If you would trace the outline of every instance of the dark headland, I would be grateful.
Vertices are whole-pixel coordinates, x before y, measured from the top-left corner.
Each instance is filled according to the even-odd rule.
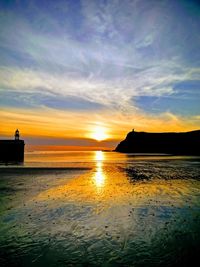
[[[178,155],[200,155],[200,130],[198,130],[187,132],[178,132],[154,133],[142,132],[138,132],[134,131],[128,133],[125,139],[118,144],[115,151],[119,152],[130,153],[156,153]]]

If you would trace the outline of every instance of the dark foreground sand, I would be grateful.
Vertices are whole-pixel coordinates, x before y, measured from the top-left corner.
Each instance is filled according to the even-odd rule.
[[[97,161],[93,167],[90,165],[78,168],[73,167],[59,168],[8,167],[0,169],[0,266],[50,266],[138,266],[194,266],[192,260],[199,260],[200,246],[200,179],[199,174],[200,167],[198,159],[160,160],[146,160],[132,161],[129,157],[127,161],[119,161],[108,163]]]

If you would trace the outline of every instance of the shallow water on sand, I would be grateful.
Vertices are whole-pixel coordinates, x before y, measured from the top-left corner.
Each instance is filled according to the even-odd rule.
[[[110,152],[99,152],[84,152],[30,153],[26,155],[25,171],[6,172],[3,166],[0,170],[0,265],[5,266],[180,266],[192,266],[191,259],[199,259],[200,241],[200,157],[183,157],[128,155]],[[89,170],[73,169],[68,169],[55,170],[45,169],[39,173],[29,167],[89,167]]]

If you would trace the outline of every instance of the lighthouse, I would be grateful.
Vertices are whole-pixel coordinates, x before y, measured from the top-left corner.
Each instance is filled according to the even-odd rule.
[[[20,134],[19,136],[19,131],[18,128],[15,132],[15,140],[19,140]]]

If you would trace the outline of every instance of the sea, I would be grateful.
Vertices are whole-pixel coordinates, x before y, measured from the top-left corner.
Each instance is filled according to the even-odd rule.
[[[23,165],[0,165],[0,266],[28,267],[93,266],[120,266],[146,267],[198,266],[200,251],[200,157],[141,154],[124,154],[115,152],[97,151],[31,151],[25,153],[25,161]]]

